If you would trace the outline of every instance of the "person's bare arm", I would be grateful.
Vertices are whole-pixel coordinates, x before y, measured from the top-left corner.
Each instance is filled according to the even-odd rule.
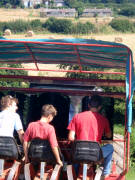
[[[59,165],[63,166],[63,164],[60,158],[59,154],[58,147],[53,147],[52,150],[55,156],[56,160]]]
[[[21,130],[18,130],[17,132],[20,140],[23,145],[23,140],[24,132],[21,128]]]
[[[70,141],[74,141],[75,139],[75,131],[70,130],[68,136],[68,140]]]
[[[107,138],[111,138],[112,136],[112,132],[110,130],[110,132],[105,134],[105,135]]]
[[[110,120],[106,119],[105,126],[105,137],[110,138],[112,137],[112,134],[109,121]]]
[[[28,155],[28,142],[24,141],[23,145],[25,157],[25,163],[28,163],[29,162]]]

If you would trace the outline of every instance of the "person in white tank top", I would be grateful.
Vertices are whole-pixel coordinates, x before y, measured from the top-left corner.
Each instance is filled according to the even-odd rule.
[[[24,133],[22,124],[19,114],[16,113],[17,108],[18,109],[17,105],[18,103],[18,99],[15,98],[9,95],[2,97],[0,102],[1,106],[1,110],[2,110],[0,113],[0,136],[8,136],[13,137],[14,130],[16,130],[18,134],[19,138],[22,144],[23,142],[23,137]]]

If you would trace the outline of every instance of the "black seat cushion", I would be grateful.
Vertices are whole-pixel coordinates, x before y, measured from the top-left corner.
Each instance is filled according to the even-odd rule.
[[[28,152],[28,156],[31,162],[32,161],[37,161],[39,162],[44,161],[48,163],[55,164],[56,164],[56,160],[51,148],[50,144],[48,140],[44,140],[36,138],[32,140],[30,144],[30,146]]]
[[[92,162],[96,163],[100,162],[103,158],[102,151],[100,146],[97,142],[89,141],[74,141],[73,145],[72,146],[72,161],[75,163],[92,163]]]
[[[12,137],[0,136],[0,158],[2,159],[6,159],[17,160],[19,156],[17,144],[14,138]]]

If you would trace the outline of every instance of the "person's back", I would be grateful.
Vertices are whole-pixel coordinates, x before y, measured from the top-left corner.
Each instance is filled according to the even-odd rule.
[[[53,126],[49,124],[53,119],[55,115],[56,117],[57,112],[55,108],[51,105],[47,104],[42,107],[41,117],[39,121],[34,122],[30,123],[24,135],[24,146],[25,158],[25,162],[27,163],[29,162],[28,155],[28,143],[33,139],[38,138],[48,140],[51,146],[53,152],[55,156],[56,160],[58,164],[63,165],[61,160],[60,159],[58,148],[58,143],[56,137],[55,130]]]
[[[95,95],[91,97],[89,103],[89,111],[86,111],[78,114],[74,116],[70,123],[68,127],[69,133],[68,138],[70,141],[79,140],[88,140],[92,141],[101,142],[102,136],[105,134],[109,139],[112,135],[111,131],[110,129],[108,120],[103,116],[100,114],[99,113],[102,103],[102,99],[100,96],[96,95]],[[113,147],[111,144],[107,144],[107,145],[102,146],[102,150],[104,159],[104,163],[103,178],[109,176],[110,172],[111,163],[113,151]]]
[[[26,130],[25,135],[24,137],[25,141],[31,141],[33,139],[37,138],[47,140],[50,142],[50,145],[56,147],[54,146],[58,146],[56,137],[54,127],[48,123],[41,122],[40,119],[39,121],[33,122],[30,123],[28,127],[28,130]]]
[[[23,142],[23,135],[24,133],[21,120],[19,115],[16,113],[18,100],[15,98],[11,96],[7,95],[7,96],[2,97],[1,102],[1,107],[2,111],[0,113],[0,136],[8,136],[13,137],[14,130],[16,130],[19,136],[21,142]]]
[[[9,112],[8,110],[3,110],[5,111],[0,112],[0,136],[9,136],[13,137],[14,128],[16,128],[15,125],[16,127],[16,122],[15,120],[19,118],[19,115],[13,112]]]
[[[75,120],[78,123],[75,123],[76,135],[76,139],[79,140],[87,140],[100,142],[102,138],[104,131],[109,132],[110,130],[109,128],[107,119],[97,112],[87,111],[80,113],[74,116],[74,117],[72,121],[73,125]],[[71,123],[70,127],[73,126]]]

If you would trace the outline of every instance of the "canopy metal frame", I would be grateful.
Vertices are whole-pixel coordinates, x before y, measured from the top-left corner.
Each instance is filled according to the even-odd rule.
[[[131,125],[131,116],[129,120],[129,114],[127,107],[131,103],[132,99],[133,91],[133,68],[132,51],[126,46],[121,44],[105,42],[92,40],[63,40],[14,40],[0,39],[0,69],[13,70],[39,71],[56,72],[88,73],[103,74],[111,74],[122,75],[126,76],[126,84],[124,81],[112,80],[85,80],[98,85],[109,86],[113,85],[126,87],[126,95],[121,94],[113,95],[108,93],[108,96],[112,96],[117,98],[121,97],[125,97],[126,102],[125,125],[124,150],[124,167],[123,176],[127,173],[129,169],[130,139],[130,132],[128,129]],[[20,79],[24,81],[29,81],[31,82],[36,80],[45,79],[63,80],[64,81],[69,80],[66,78],[55,77],[33,76],[27,76],[5,75],[0,75],[0,79]],[[78,65],[79,69],[75,70],[63,69],[56,69],[40,68],[38,64],[43,64],[61,64]],[[34,92],[41,92],[45,91],[44,89],[24,88],[0,87],[2,91],[11,89],[15,91]],[[34,63],[36,68],[17,68],[7,66],[10,64],[21,64],[24,63]],[[83,66],[104,68],[108,69],[105,71],[89,71],[84,70]],[[117,73],[109,70],[107,70],[111,68],[119,70]],[[106,94],[98,91],[98,94],[105,96]],[[82,79],[70,79],[75,80],[82,81]],[[125,72],[119,71],[120,69],[125,70]],[[75,94],[73,91],[70,93]],[[80,94],[84,94],[81,91]]]

